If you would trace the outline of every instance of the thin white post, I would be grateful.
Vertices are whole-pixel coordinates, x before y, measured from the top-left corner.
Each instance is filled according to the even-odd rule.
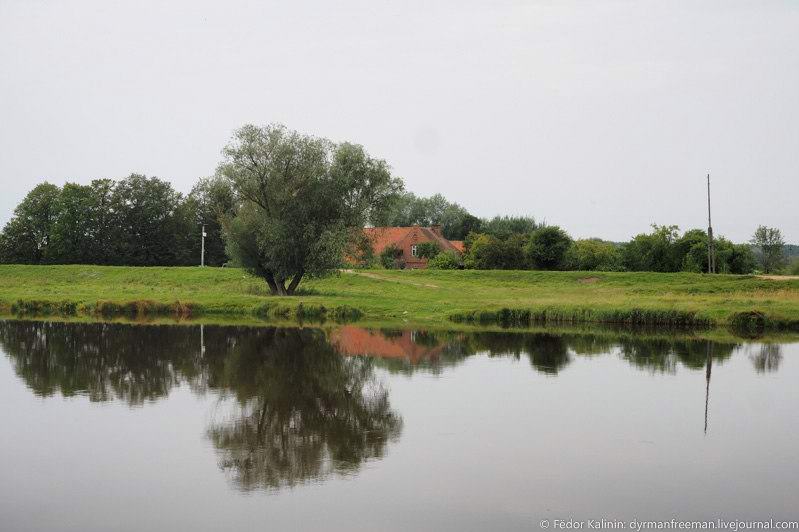
[[[204,267],[205,241],[206,234],[205,229],[205,225],[202,225],[202,230],[201,251],[201,267]]]

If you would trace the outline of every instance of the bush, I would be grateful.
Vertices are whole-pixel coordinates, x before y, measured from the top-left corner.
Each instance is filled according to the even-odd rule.
[[[430,241],[426,242],[423,242],[417,245],[417,256],[420,258],[424,258],[431,259],[436,256],[441,252],[441,249],[437,243]]]
[[[675,272],[682,270],[684,257],[675,253],[675,243],[679,237],[677,226],[663,226],[653,225],[652,233],[644,233],[637,235],[622,248],[622,259],[626,270],[633,271]],[[684,245],[689,244],[684,241]]]
[[[402,250],[394,245],[388,245],[380,254],[380,262],[383,267],[387,269],[402,269],[404,266],[404,261],[401,260],[402,254]]]
[[[565,265],[566,254],[572,244],[572,239],[564,230],[557,226],[547,226],[535,230],[531,235],[529,243],[525,247],[525,253],[535,269],[548,270],[560,270],[565,269]]]
[[[596,239],[576,240],[566,253],[565,264],[568,270],[595,271],[619,271],[623,270],[621,262],[621,255],[617,246],[612,243]]]
[[[428,269],[449,270],[459,269],[461,266],[461,258],[456,252],[450,251],[446,251],[440,253],[428,261]]]
[[[526,242],[524,235],[512,235],[505,240],[491,235],[471,233],[467,238],[466,243],[468,251],[464,258],[464,264],[466,268],[475,269],[525,269],[527,265],[523,251],[523,247]]]

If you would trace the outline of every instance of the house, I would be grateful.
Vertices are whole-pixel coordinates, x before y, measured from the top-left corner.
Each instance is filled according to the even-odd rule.
[[[370,241],[375,256],[379,256],[387,247],[393,245],[401,251],[398,261],[406,268],[426,268],[428,259],[419,257],[417,247],[424,242],[435,242],[442,251],[452,251],[462,254],[464,250],[463,241],[452,241],[444,238],[440,226],[423,227],[418,226],[410,227],[379,227],[365,228],[364,232]]]

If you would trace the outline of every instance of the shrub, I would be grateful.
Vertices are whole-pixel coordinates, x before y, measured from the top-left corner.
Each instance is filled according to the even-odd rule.
[[[438,254],[428,261],[428,269],[449,270],[459,269],[461,266],[461,258],[455,251],[446,251]]]
[[[402,269],[404,266],[404,261],[402,261],[402,250],[394,245],[388,245],[380,254],[380,262],[385,269]]]
[[[570,270],[595,271],[622,271],[621,256],[618,247],[612,243],[597,239],[576,240],[566,253],[565,262],[566,268]]]
[[[423,242],[417,245],[417,256],[420,258],[424,258],[431,259],[440,253],[441,249],[437,243],[430,241],[426,242]]]
[[[566,254],[572,244],[572,240],[564,230],[557,226],[547,226],[535,230],[531,235],[529,243],[525,247],[525,253],[535,269],[550,270],[562,270],[566,266],[565,262]]]
[[[679,229],[677,226],[663,226],[653,225],[653,233],[644,233],[637,235],[622,248],[622,257],[625,268],[629,271],[677,272],[682,269],[683,257],[678,257],[674,251]]]
[[[749,245],[745,244],[730,244],[730,250],[727,256],[727,270],[723,273],[742,274],[749,274],[753,272],[757,264],[757,260],[754,253]]]
[[[511,235],[504,240],[492,235],[471,233],[467,238],[466,242],[468,251],[464,258],[464,264],[466,268],[475,269],[525,269],[527,265],[523,250],[526,240],[525,236],[520,234]]]

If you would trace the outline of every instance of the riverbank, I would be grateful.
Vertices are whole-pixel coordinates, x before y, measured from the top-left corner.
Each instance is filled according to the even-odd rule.
[[[327,319],[341,321],[361,320],[435,325],[450,322],[510,325],[526,325],[534,323],[627,323],[656,326],[718,326],[743,325],[775,330],[799,330],[799,279],[763,279],[752,276],[646,273],[503,271],[430,271],[358,270],[304,282],[297,297],[270,297],[266,284],[236,268],[141,268],[133,267],[0,265],[0,310],[7,314],[130,316],[155,315],[241,317],[265,319]]]

